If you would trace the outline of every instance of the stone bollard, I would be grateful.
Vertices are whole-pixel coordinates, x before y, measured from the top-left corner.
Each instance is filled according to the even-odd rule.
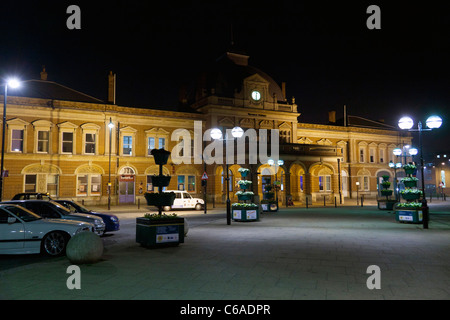
[[[189,230],[189,226],[188,222],[186,218],[184,218],[184,235],[186,238]]]
[[[75,235],[69,241],[67,245],[66,251],[66,255],[69,260],[72,264],[88,264],[97,262],[101,259],[103,252],[104,248],[102,239],[96,234],[92,232],[85,231]]]

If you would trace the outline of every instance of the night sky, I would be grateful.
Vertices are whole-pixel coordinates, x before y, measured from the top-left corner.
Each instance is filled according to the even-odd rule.
[[[427,151],[450,152],[450,16],[444,2],[374,1],[217,1],[94,1],[87,2],[79,1],[8,1],[2,0],[0,16],[0,77],[16,74],[22,79],[37,79],[44,64],[49,75],[49,79],[101,99],[107,99],[107,76],[110,70],[117,74],[117,104],[125,106],[171,108],[177,105],[179,89],[182,84],[192,85],[202,70],[229,49],[232,33],[235,46],[250,56],[249,64],[263,70],[279,83],[287,82],[287,98],[295,97],[301,117],[300,122],[327,123],[329,110],[335,110],[342,115],[344,103],[349,113],[393,124],[405,113],[422,122],[433,113],[441,115],[444,120],[443,128],[426,134]],[[367,7],[376,3],[381,9],[381,30],[370,30],[366,27]],[[75,4],[81,8],[81,30],[67,30],[67,6]]]

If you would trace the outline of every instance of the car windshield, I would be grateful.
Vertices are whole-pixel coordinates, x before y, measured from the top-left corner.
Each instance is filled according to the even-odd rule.
[[[29,222],[42,219],[39,215],[36,214],[25,208],[13,205],[6,205],[2,207],[19,218],[25,222]]]
[[[66,206],[72,213],[76,212],[83,213],[90,213],[91,211],[83,206],[75,202],[66,202]]]
[[[48,201],[51,203],[56,207],[59,212],[65,215],[71,214],[71,211],[67,208],[60,204],[54,201]]]

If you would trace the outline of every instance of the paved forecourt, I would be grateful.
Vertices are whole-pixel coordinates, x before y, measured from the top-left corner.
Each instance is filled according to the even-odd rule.
[[[446,210],[440,215],[432,215],[428,231],[419,225],[397,223],[392,212],[380,211],[374,206],[347,206],[337,208],[331,207],[319,207],[282,209],[277,213],[263,213],[259,222],[234,223],[226,225],[224,211],[213,213],[207,223],[192,224],[184,244],[172,248],[150,249],[140,247],[131,238],[113,246],[107,246],[102,261],[96,264],[80,266],[81,274],[81,289],[68,289],[66,282],[70,276],[66,271],[70,264],[66,256],[0,272],[0,299],[92,299],[232,300],[241,299],[286,300],[309,299],[450,299],[450,215]],[[380,284],[380,289],[369,289],[368,284]],[[373,271],[369,266],[378,266],[378,272]],[[195,218],[187,216],[188,221]]]

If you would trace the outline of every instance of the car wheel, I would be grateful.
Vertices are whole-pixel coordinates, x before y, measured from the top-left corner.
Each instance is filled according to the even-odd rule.
[[[49,256],[58,256],[62,255],[65,251],[68,241],[68,237],[62,232],[58,231],[55,231],[51,232],[45,236],[42,242],[42,249],[43,253]]]
[[[202,205],[199,203],[197,203],[195,207],[195,210],[201,210],[202,209]]]
[[[164,206],[163,209],[165,211],[170,211],[171,210],[171,206]]]

